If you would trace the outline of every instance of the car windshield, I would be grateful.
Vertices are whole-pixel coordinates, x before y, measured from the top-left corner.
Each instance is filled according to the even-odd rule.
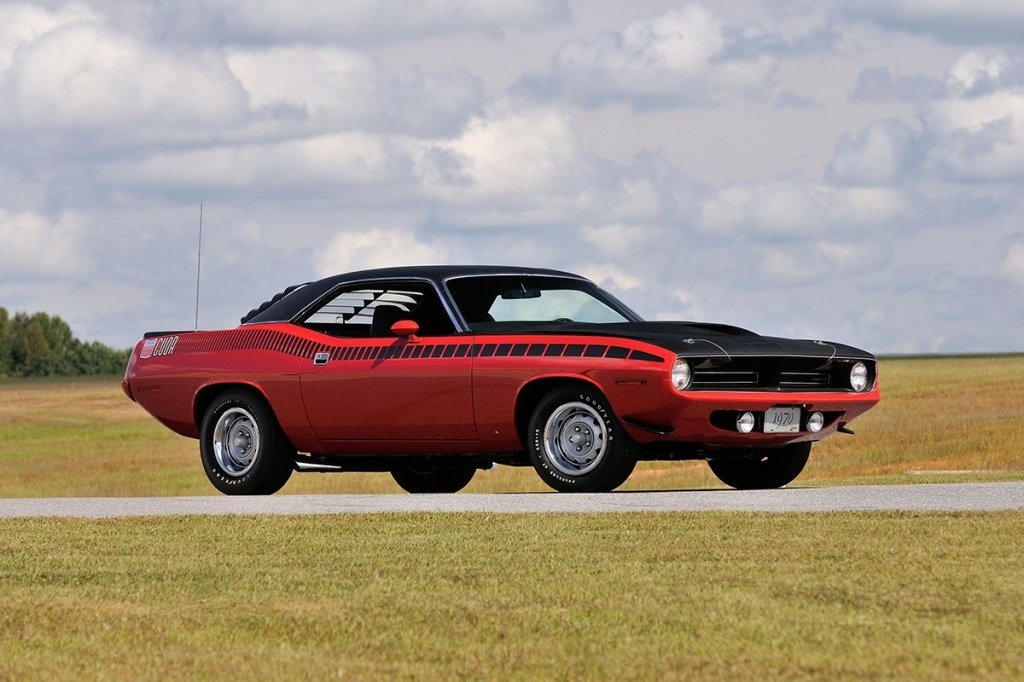
[[[514,323],[539,324],[564,323],[617,323],[640,320],[638,316],[606,293],[587,281],[560,277],[503,275],[461,277],[448,280],[447,288],[471,330],[482,330],[492,326]]]

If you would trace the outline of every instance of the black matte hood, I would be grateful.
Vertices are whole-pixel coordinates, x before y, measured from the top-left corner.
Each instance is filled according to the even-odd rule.
[[[828,358],[875,359],[871,353],[849,346],[829,341],[801,340],[762,336],[748,330],[727,325],[692,322],[649,321],[599,324],[586,324],[578,323],[527,328],[517,325],[502,325],[501,332],[531,332],[617,336],[650,343],[687,357],[756,357],[770,356]]]

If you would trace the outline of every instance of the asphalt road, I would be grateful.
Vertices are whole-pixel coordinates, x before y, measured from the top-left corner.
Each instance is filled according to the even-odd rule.
[[[350,514],[407,512],[567,513],[572,512],[702,511],[721,510],[775,512],[890,511],[987,511],[1024,509],[1024,482],[999,483],[933,484],[802,488],[796,487],[767,491],[695,490],[590,494],[527,493],[427,495],[279,495],[268,497],[233,497],[221,496],[141,498],[25,498],[0,500],[0,518],[35,517],[102,518],[181,515],[231,515]]]

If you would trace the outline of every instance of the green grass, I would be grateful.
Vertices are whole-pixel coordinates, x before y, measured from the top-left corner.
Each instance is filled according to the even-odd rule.
[[[0,679],[334,678],[351,679],[776,679],[1024,679],[1024,513],[959,513],[486,515],[482,514],[283,517],[201,517],[102,520],[0,519]],[[1024,479],[1019,441],[1024,425],[1024,356],[882,361],[883,403],[855,424],[856,437],[837,436],[817,447],[798,485]],[[0,382],[0,496],[215,494],[198,463],[195,442],[170,433],[122,395],[115,379]],[[635,489],[720,487],[703,463],[643,463],[625,487]],[[294,476],[284,492],[399,492],[386,473]],[[503,468],[478,474],[469,491],[545,490],[532,470]]]
[[[813,678],[1020,679],[1024,674],[1024,515],[1017,513],[910,514],[882,513],[760,515],[743,513],[695,514],[503,515],[404,515],[0,521],[0,678],[116,678],[571,679]]]
[[[1024,460],[1021,456],[1020,433],[1024,428],[1024,356],[890,359],[880,362],[883,402],[852,425],[857,432],[854,447],[845,439],[835,438],[824,442],[817,448],[808,474],[817,477],[904,475],[907,471],[928,471],[1013,472],[1016,477],[1024,477]],[[847,452],[854,456],[842,457]]]
[[[140,408],[125,397],[116,378],[18,380],[0,382],[0,497],[38,496],[121,496],[202,493],[203,474],[195,452],[196,442],[179,437],[157,423]]]
[[[1020,433],[1024,431],[1024,356],[1017,356],[883,359],[881,363],[882,403],[852,424],[857,436],[836,435],[816,446],[798,485],[951,481],[1024,480],[1024,459],[1021,455]],[[196,441],[174,435],[123,396],[116,378],[101,379],[0,381],[0,497],[77,496],[205,495],[217,494],[201,472]],[[642,462],[623,489],[661,489],[722,487],[703,462]],[[400,492],[387,474],[296,474],[284,489],[283,493]],[[490,472],[479,472],[467,492],[536,491],[548,490],[532,470],[498,467]]]

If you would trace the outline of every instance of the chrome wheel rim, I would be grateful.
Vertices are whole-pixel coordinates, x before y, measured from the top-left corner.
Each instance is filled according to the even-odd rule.
[[[604,420],[594,408],[584,402],[573,402],[562,405],[548,417],[544,430],[544,453],[548,461],[557,471],[570,476],[578,476],[588,473],[598,465],[605,452],[608,433]]]
[[[241,477],[251,470],[256,462],[260,446],[260,433],[255,419],[251,413],[241,407],[232,407],[224,412],[217,421],[213,435],[213,451],[218,467],[226,474],[233,477]]]

